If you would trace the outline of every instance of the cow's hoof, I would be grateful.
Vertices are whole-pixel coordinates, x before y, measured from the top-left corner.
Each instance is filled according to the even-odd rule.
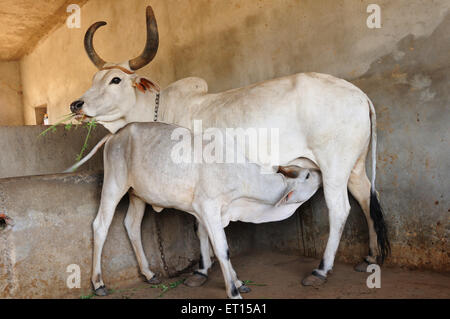
[[[207,281],[208,277],[208,276],[204,274],[197,271],[196,271],[184,281],[184,284],[189,287],[197,287],[201,286]]]
[[[156,276],[158,275],[154,275],[151,279],[147,280],[147,283],[151,284],[156,285],[161,283],[161,280]]]
[[[251,292],[251,288],[243,284],[244,285],[241,285],[238,289],[240,293],[247,293]]]
[[[315,286],[313,287],[319,286],[325,283],[327,278],[318,274],[311,274],[302,280],[302,285],[305,286]]]
[[[369,267],[369,263],[365,260],[360,263],[354,266],[354,270],[358,272],[366,272],[367,270],[368,265]]]
[[[105,286],[102,286],[96,289],[95,290],[95,295],[100,296],[107,296],[108,294],[108,292]]]

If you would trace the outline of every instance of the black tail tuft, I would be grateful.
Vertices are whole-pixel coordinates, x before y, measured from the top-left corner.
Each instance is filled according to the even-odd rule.
[[[381,259],[381,265],[385,259],[389,254],[391,249],[390,244],[388,239],[387,228],[383,216],[383,212],[381,207],[375,190],[373,188],[371,192],[370,207],[370,215],[373,221],[376,234],[377,234],[377,239],[378,247]]]

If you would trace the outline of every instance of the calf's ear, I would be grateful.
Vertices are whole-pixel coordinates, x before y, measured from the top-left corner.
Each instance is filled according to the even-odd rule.
[[[281,198],[275,205],[275,207],[278,207],[287,203],[287,202],[292,195],[294,191],[294,188],[289,188],[287,192],[285,192]]]
[[[287,177],[292,178],[297,178],[299,175],[301,170],[303,169],[298,166],[294,165],[290,165],[288,166],[279,166],[278,169],[277,173],[280,173]]]

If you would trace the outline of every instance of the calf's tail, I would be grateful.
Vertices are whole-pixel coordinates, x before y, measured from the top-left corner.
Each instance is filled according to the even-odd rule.
[[[384,220],[383,213],[375,186],[376,174],[376,158],[377,160],[376,151],[377,142],[376,121],[376,117],[375,110],[373,104],[369,98],[368,100],[370,109],[371,127],[371,144],[372,164],[371,185],[370,208],[370,216],[373,220],[375,231],[377,235],[377,242],[381,260],[379,261],[383,263],[385,259],[389,254],[391,249],[386,225]]]
[[[99,141],[96,145],[90,152],[90,153],[83,158],[78,162],[73,165],[69,168],[64,171],[64,173],[66,173],[73,172],[87,161],[99,150],[101,146],[107,142],[107,141],[112,135],[113,134],[109,133],[103,139]]]

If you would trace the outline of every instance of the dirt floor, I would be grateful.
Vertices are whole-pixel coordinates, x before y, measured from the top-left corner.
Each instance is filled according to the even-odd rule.
[[[276,298],[293,298],[297,299],[310,298],[450,298],[450,274],[435,273],[426,271],[409,270],[398,268],[381,267],[381,288],[367,289],[366,280],[370,274],[355,272],[352,265],[336,263],[333,272],[329,277],[326,284],[316,288],[302,286],[301,281],[303,277],[311,272],[313,268],[317,267],[319,260],[287,254],[268,252],[258,252],[250,254],[232,257],[232,263],[240,279],[250,281],[251,293],[242,294],[243,298],[259,299]],[[190,274],[185,274],[177,278],[163,279],[163,286],[155,287],[145,283],[138,284],[126,287],[112,287],[112,292],[109,296],[96,298],[137,298],[189,299],[206,298],[226,298],[223,279],[219,264],[215,262],[210,273],[209,279],[204,286],[196,288],[189,288],[180,282]]]

